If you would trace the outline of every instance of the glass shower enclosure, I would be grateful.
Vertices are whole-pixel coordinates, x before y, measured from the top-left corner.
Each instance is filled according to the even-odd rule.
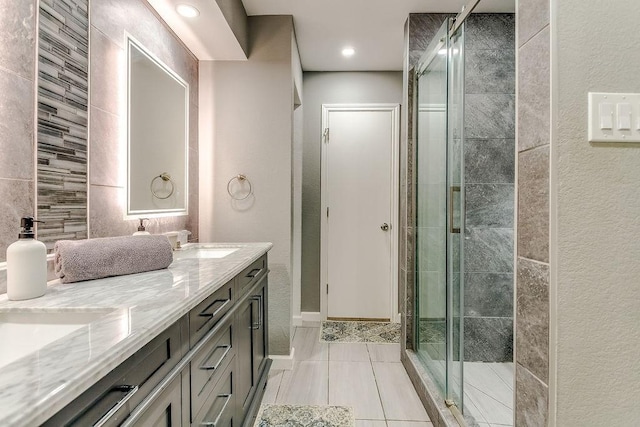
[[[445,21],[417,64],[414,75],[415,213],[415,275],[414,351],[436,388],[436,392],[455,414],[461,413],[469,423],[513,425],[513,261],[515,149],[515,23],[513,14],[478,13],[469,15],[462,22]]]
[[[463,379],[464,323],[462,319],[464,276],[464,254],[461,237],[464,233],[464,187],[462,142],[464,138],[464,24],[450,37],[451,19],[446,19],[423,56],[416,70],[415,90],[416,136],[416,283],[417,287],[415,348],[418,356],[449,405],[454,405],[463,410]]]

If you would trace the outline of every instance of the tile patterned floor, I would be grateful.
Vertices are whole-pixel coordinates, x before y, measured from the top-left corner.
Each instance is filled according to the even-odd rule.
[[[400,361],[400,344],[320,342],[320,328],[304,328],[300,327],[295,330],[292,344],[295,349],[296,360],[293,371],[271,371],[262,404],[311,405],[329,405],[353,407],[357,427],[433,427]]]
[[[320,334],[320,341],[327,342],[358,343],[358,342],[373,343],[400,343],[400,323],[360,321],[323,321]]]

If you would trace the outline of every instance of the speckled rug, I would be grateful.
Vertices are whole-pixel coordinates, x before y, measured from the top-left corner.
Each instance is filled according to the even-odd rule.
[[[323,321],[321,329],[320,338],[320,342],[330,342],[353,343],[357,342],[372,343],[400,343],[400,324],[387,322],[351,321]]]
[[[349,407],[339,406],[286,405],[279,405],[263,404],[260,409],[255,422],[254,427],[355,427],[355,422],[353,409]]]

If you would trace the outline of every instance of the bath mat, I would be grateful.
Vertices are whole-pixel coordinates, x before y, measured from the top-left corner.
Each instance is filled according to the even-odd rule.
[[[282,405],[262,404],[253,427],[355,427],[355,421],[353,409],[349,407],[339,406],[289,405]]]
[[[356,321],[323,321],[321,329],[320,340],[322,342],[358,343],[400,343],[400,323],[380,322]]]

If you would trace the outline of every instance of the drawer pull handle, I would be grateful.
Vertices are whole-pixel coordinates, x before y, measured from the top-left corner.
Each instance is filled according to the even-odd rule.
[[[231,299],[222,300],[218,299],[219,300],[216,300],[202,311],[199,315],[199,316],[204,317],[214,318],[216,316],[231,302]],[[216,310],[211,313],[206,311],[209,309],[214,305],[217,303],[221,302],[224,301],[222,305],[219,306]]]
[[[138,390],[138,386],[126,385],[115,386],[112,390],[122,392],[126,392],[125,396],[115,405],[99,420],[92,427],[101,427],[108,423],[111,417],[123,407],[134,395]]]
[[[204,365],[200,366],[200,369],[205,370],[216,370],[227,356],[231,349],[231,345],[222,345],[216,347],[207,358],[207,362],[211,356],[219,349],[223,349],[224,348],[225,350],[222,355],[217,362],[213,365],[209,365],[205,363]]]
[[[260,329],[262,326],[263,316],[263,312],[262,295],[255,295],[251,297],[251,300],[259,302],[258,303],[259,312],[258,317],[258,322],[256,323],[252,323],[251,329],[256,330]]]
[[[226,398],[226,400],[222,407],[221,411],[219,413],[216,418],[213,422],[205,421],[200,424],[201,426],[212,427],[218,427],[222,416],[225,412],[228,405],[232,397],[232,394],[222,394],[217,396],[219,397],[217,398]]]
[[[245,277],[252,279],[259,275],[262,270],[262,268],[258,268],[250,271]]]

